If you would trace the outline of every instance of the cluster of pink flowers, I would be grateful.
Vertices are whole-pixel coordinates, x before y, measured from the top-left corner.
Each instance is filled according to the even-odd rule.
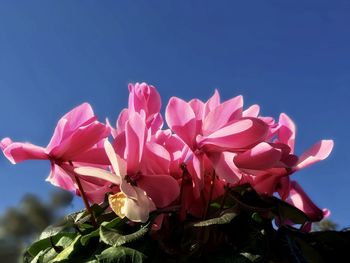
[[[44,148],[28,143],[13,142],[8,138],[3,139],[0,145],[5,156],[13,163],[31,159],[48,159],[51,164],[51,172],[47,180],[54,185],[70,191],[74,191],[79,195],[85,194],[90,202],[98,203],[102,201],[106,193],[110,192],[109,203],[115,213],[136,222],[146,222],[151,211],[177,204],[181,205],[180,218],[185,219],[188,214],[199,218],[203,217],[207,203],[223,195],[226,188],[248,183],[259,193],[272,196],[277,193],[284,200],[305,212],[311,221],[318,221],[329,214],[328,210],[320,210],[306,194],[297,182],[290,178],[293,173],[326,158],[333,148],[333,140],[321,140],[300,156],[295,155],[294,148],[296,128],[292,120],[284,113],[280,114],[278,121],[271,117],[259,116],[259,105],[253,105],[243,110],[243,96],[238,96],[221,103],[218,91],[205,102],[195,98],[188,102],[173,96],[166,107],[165,118],[168,128],[163,128],[164,120],[161,112],[161,98],[155,87],[143,83],[129,84],[129,107],[121,111],[114,128],[109,122],[105,124],[97,120],[89,104],[85,103],[75,108],[60,119],[49,144]],[[112,142],[107,139],[110,135]]]

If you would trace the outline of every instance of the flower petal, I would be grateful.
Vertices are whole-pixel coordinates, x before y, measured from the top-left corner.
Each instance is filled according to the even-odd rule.
[[[208,136],[197,136],[198,147],[203,147],[209,151],[220,151],[225,150],[230,151],[241,150],[252,146],[264,140],[267,134],[268,130],[268,126],[262,121],[256,118],[244,118],[220,129],[216,131]]]
[[[295,170],[299,170],[307,167],[311,165],[327,158],[331,152],[333,148],[334,145],[333,140],[321,140],[313,146],[300,156],[299,161],[299,162],[296,167]]]
[[[94,167],[90,167],[86,166],[87,167],[79,167],[74,169],[74,173],[75,172],[80,175],[85,176],[87,176],[97,178],[113,183],[117,185],[120,185],[121,181],[120,177],[108,171],[98,168]]]
[[[56,147],[61,143],[63,139],[71,135],[72,131],[77,129],[84,124],[85,126],[92,122],[96,120],[91,105],[87,103],[83,103],[70,111],[66,114],[59,120],[52,137],[49,143],[46,148],[49,153],[54,147]]]
[[[238,182],[241,179],[242,175],[240,171],[236,166],[233,160],[236,155],[235,153],[229,152],[221,152],[219,153],[211,154],[210,157],[211,161],[212,160],[215,171],[218,177],[228,183],[234,184]]]
[[[265,142],[263,142],[258,144],[252,148],[244,152],[239,154],[235,157],[234,161],[237,167],[241,168],[257,170],[261,170],[268,169],[274,167],[281,158],[282,154],[280,149],[272,147],[271,145]]]
[[[167,206],[173,202],[179,195],[179,186],[177,181],[172,177],[168,175],[152,175],[150,174],[148,175],[141,176],[137,183],[140,188],[144,190],[147,194],[153,201],[158,208],[161,208]]]
[[[59,166],[55,164],[52,164],[51,171],[49,175],[45,180],[56,186],[66,190],[69,191],[75,191],[76,189],[75,183],[72,178],[68,171],[65,170]]]
[[[166,120],[168,125],[185,143],[191,147],[193,146],[195,140],[196,126],[196,117],[190,105],[186,102],[176,97],[172,97],[169,102],[166,108]]]
[[[203,135],[206,136],[229,124],[231,122],[238,119],[242,116],[243,100],[243,96],[237,96],[219,105],[214,109],[207,114],[203,122]]]
[[[102,139],[107,137],[110,133],[109,128],[105,125],[97,121],[93,121],[95,122],[90,123],[86,126],[82,126],[73,131],[68,137],[63,138],[62,142],[51,150],[49,154],[51,157],[68,161],[72,160],[78,155],[85,151],[89,150],[91,148]]]
[[[45,153],[45,149],[41,147],[28,143],[12,142],[10,138],[6,138],[1,141],[1,147],[5,156],[11,163],[15,164],[22,161],[26,160],[41,159],[47,159],[49,158],[47,154]]]
[[[289,117],[286,113],[281,113],[279,119],[279,124],[280,126],[278,130],[278,141],[282,143],[286,144],[291,148],[291,152],[294,153],[295,138],[296,132],[296,127],[294,123]]]
[[[126,161],[121,158],[116,154],[114,149],[111,143],[110,143],[107,138],[104,143],[104,148],[107,155],[109,159],[113,169],[114,173],[122,178],[126,175]]]
[[[251,106],[247,109],[243,111],[242,116],[245,117],[258,117],[260,110],[260,106],[256,104],[255,104]]]
[[[319,208],[315,205],[315,204],[296,181],[292,181],[291,183],[290,196],[288,200],[287,201],[296,207],[304,212],[309,218],[312,222],[318,221],[322,220],[324,216],[324,212]]]
[[[129,120],[126,124],[126,149],[127,171],[128,174],[135,174],[139,172],[140,168],[140,162],[142,157],[145,140],[145,136],[146,128],[144,121],[138,113],[135,113],[130,116]]]

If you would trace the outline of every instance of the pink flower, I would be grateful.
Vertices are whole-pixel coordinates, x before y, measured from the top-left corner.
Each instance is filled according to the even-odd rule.
[[[252,149],[239,155],[235,159],[235,163],[246,175],[244,180],[249,182],[258,192],[271,195],[276,191],[278,191],[282,199],[286,199],[288,197],[290,189],[290,181],[289,176],[295,172],[327,158],[331,152],[333,147],[333,140],[322,140],[317,143],[299,157],[294,154],[296,131],[296,127],[294,123],[286,114],[282,113],[280,116],[278,124],[278,129],[276,130],[277,138],[273,143],[265,143],[264,150],[260,151],[255,151],[258,153],[257,160],[253,153],[254,148],[260,148],[259,144]],[[266,167],[259,167],[260,159]],[[264,156],[267,152],[271,153],[269,156]]]
[[[83,163],[95,165],[107,165],[109,162],[103,148],[100,147],[99,142],[110,134],[109,128],[97,121],[92,109],[88,103],[83,103],[66,114],[59,120],[49,144],[45,148],[28,143],[14,142],[10,139],[6,138],[1,141],[1,148],[5,156],[14,164],[26,160],[45,159],[51,161],[51,172],[47,180],[54,185],[70,191],[77,191],[72,164],[77,167]],[[86,186],[87,192],[91,191],[94,192],[101,186],[105,186],[98,179],[91,182],[86,182],[82,181],[83,186]],[[94,199],[91,195],[89,199]]]
[[[112,133],[114,138],[125,131],[125,123],[129,120],[129,115],[134,113],[138,113],[145,116],[145,120],[146,126],[149,131],[152,135],[156,133],[163,125],[163,119],[160,113],[161,105],[161,99],[159,94],[154,86],[149,85],[145,83],[137,83],[133,84],[129,84],[129,103],[128,108],[122,110],[117,120],[116,125],[116,129],[112,128]]]
[[[207,155],[212,162],[219,177],[230,183],[235,183],[239,181],[242,175],[238,173],[233,161],[236,152],[247,150],[264,141],[268,133],[269,127],[264,121],[254,117],[258,110],[256,106],[251,107],[249,111],[243,112],[243,99],[241,95],[220,104],[220,97],[216,90],[214,95],[205,103],[197,99],[187,102],[175,97],[171,98],[166,109],[166,120],[170,128],[186,143],[193,153],[192,161],[196,172],[196,176],[202,181],[204,172],[201,166],[203,154]]]
[[[107,139],[103,145],[108,156],[113,169],[114,173],[109,172],[98,168],[90,167],[79,167],[74,170],[79,174],[99,178],[110,182],[114,184],[119,185],[120,189],[118,193],[109,195],[109,203],[111,208],[118,216],[122,218],[126,217],[130,220],[136,222],[146,222],[149,217],[149,213],[156,209],[154,202],[147,196],[147,193],[135,185],[130,183],[126,168],[127,165],[125,161],[118,156],[115,152],[112,146]]]
[[[129,183],[127,185],[136,186],[147,194],[158,208],[162,208],[167,206],[173,202],[179,195],[179,190],[178,181],[169,175],[169,168],[170,158],[169,154],[164,147],[154,142],[146,142],[147,129],[144,116],[137,113],[129,114],[129,118],[125,123],[125,136],[116,138],[116,142],[114,146],[117,155],[124,159],[126,163],[125,174],[120,175]],[[97,176],[98,178],[105,179]]]

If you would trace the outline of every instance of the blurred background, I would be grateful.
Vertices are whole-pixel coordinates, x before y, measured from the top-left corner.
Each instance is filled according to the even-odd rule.
[[[270,115],[277,118],[280,112],[285,112],[293,118],[298,128],[296,151],[300,154],[319,139],[334,139],[335,147],[331,156],[326,160],[312,167],[293,175],[320,207],[327,207],[332,211],[331,219],[341,228],[349,226],[350,178],[347,165],[350,161],[349,119],[350,79],[350,2],[345,0],[267,1],[206,1],[202,0],[184,1],[96,1],[92,0],[78,1],[9,1],[2,0],[0,6],[0,137],[10,136],[14,141],[27,141],[44,146],[48,143],[59,118],[72,108],[85,101],[90,102],[101,121],[107,117],[114,123],[121,109],[127,106],[127,83],[144,81],[157,87],[163,99],[163,109],[171,95],[187,99],[195,97],[205,100],[218,88],[224,100],[239,94],[244,95],[245,105],[257,103],[261,105],[263,115]],[[44,161],[29,161],[13,166],[1,154],[0,159],[0,212],[1,216],[0,247],[4,251],[9,251],[8,246],[27,242],[47,224],[52,222],[61,214],[82,208],[82,201],[76,197],[71,202],[66,193],[61,193],[66,201],[59,205],[53,205],[52,196],[56,189],[44,180],[49,173],[49,163]]]

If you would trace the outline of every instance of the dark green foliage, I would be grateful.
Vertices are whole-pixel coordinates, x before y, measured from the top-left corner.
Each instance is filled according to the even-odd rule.
[[[294,223],[302,224],[307,221],[307,217],[299,210],[276,198],[266,197],[257,195],[252,189],[247,186],[236,189],[228,194],[227,201],[224,206],[220,205],[220,201],[211,205],[209,217],[202,220],[195,219],[188,216],[186,222],[179,222],[177,210],[165,212],[162,227],[159,231],[152,230],[152,223],[155,217],[164,212],[156,211],[150,215],[150,220],[146,224],[135,223],[119,218],[113,213],[106,211],[107,205],[94,205],[92,209],[99,227],[94,227],[91,222],[91,217],[85,210],[68,216],[56,226],[47,228],[41,236],[41,240],[32,244],[25,253],[24,262],[87,262],[94,263],[101,262],[140,263],[205,262],[233,263],[268,262],[295,262],[299,263],[310,262],[343,262],[339,260],[346,255],[347,250],[350,246],[350,232],[338,232],[332,231],[304,233],[297,229],[283,224],[285,219],[291,219]],[[279,228],[273,227],[274,220],[280,224]]]

